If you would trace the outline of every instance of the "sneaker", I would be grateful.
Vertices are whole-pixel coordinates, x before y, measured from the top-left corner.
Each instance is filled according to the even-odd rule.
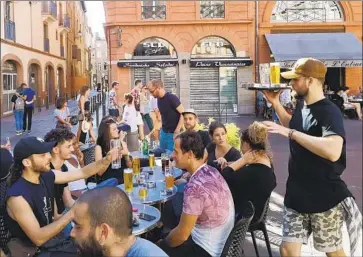
[[[21,132],[20,131],[16,131],[16,135],[21,135]]]
[[[22,133],[25,133],[26,131],[27,130],[23,130]]]
[[[31,132],[31,130],[28,130],[28,134],[32,133]]]

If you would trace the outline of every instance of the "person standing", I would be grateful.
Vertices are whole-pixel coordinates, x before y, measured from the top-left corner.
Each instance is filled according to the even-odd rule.
[[[160,148],[166,150],[173,151],[174,145],[174,137],[179,134],[183,125],[183,118],[182,114],[184,109],[178,97],[170,92],[166,92],[162,80],[153,80],[148,84],[149,91],[153,97],[158,98],[158,110],[160,111],[162,122],[162,128],[160,134]]]
[[[34,107],[34,103],[36,99],[36,95],[35,91],[31,88],[25,83],[22,83],[21,86],[23,89],[23,91],[19,94],[24,95],[25,101],[24,109],[23,124],[23,132],[24,134],[27,128],[29,135],[31,132],[32,120],[32,116]]]
[[[143,119],[140,112],[140,97],[141,89],[143,85],[141,80],[136,80],[135,83],[135,87],[132,89],[131,94],[133,96],[135,109],[136,109],[136,118],[139,136],[139,139],[142,140],[144,139],[144,128]]]
[[[55,128],[59,128],[71,130],[72,126],[70,122],[69,123],[70,113],[68,106],[68,103],[65,98],[61,98],[63,97],[56,99],[56,108],[54,111],[55,122],[56,124]]]
[[[148,90],[146,85],[143,85],[140,96],[140,111],[143,121],[147,124],[149,131],[152,131],[153,129],[153,125],[152,120],[150,116],[150,101],[148,96],[147,91]]]
[[[361,223],[361,216],[353,199],[352,195],[344,181],[340,177],[346,167],[346,146],[345,133],[342,114],[336,105],[324,97],[323,85],[327,69],[321,61],[311,58],[304,58],[297,61],[292,70],[281,74],[285,79],[291,79],[290,83],[298,95],[304,98],[304,101],[298,101],[293,115],[288,114],[280,102],[279,97],[280,93],[270,92],[263,92],[278,114],[282,126],[272,122],[264,122],[270,133],[279,134],[289,139],[290,145],[289,174],[284,202],[283,227],[283,241],[280,247],[281,256],[300,256],[302,243],[307,243],[308,235],[313,232],[314,246],[318,251],[324,252],[329,256],[346,256],[342,244],[342,229],[343,221],[346,220],[351,237],[361,228],[353,225]],[[351,254],[355,251],[354,240],[351,240]],[[356,214],[351,216],[352,211]]]
[[[16,93],[12,96],[11,101],[13,104],[13,110],[16,128],[16,135],[22,135],[23,131],[23,123],[24,111],[24,107],[25,103],[22,95],[20,95],[20,94],[22,90],[22,86],[21,85],[18,89],[17,87]]]
[[[161,116],[158,107],[157,102],[157,98],[156,98],[150,94],[150,116],[152,120],[153,126],[153,130],[150,131],[149,136],[153,135],[155,141],[159,141],[160,132],[161,124]]]
[[[111,86],[112,88],[109,93],[109,115],[117,119],[118,118],[120,117],[120,113],[119,109],[123,107],[118,104],[118,103],[117,91],[119,91],[119,82],[115,81],[111,83]]]
[[[77,138],[79,141],[81,133],[82,129],[82,125],[85,115],[85,114],[90,112],[90,103],[89,99],[90,91],[90,87],[86,85],[85,85],[81,87],[80,92],[79,98],[78,102],[80,111],[79,112],[78,117],[79,121],[79,125],[77,133]]]

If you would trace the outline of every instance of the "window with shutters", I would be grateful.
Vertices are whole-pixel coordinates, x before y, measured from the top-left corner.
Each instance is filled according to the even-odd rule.
[[[200,1],[200,18],[205,19],[221,18],[225,18],[225,2],[223,1]]]
[[[82,55],[81,50],[82,49],[77,49],[77,61],[81,61],[82,60],[82,56],[80,55]]]
[[[78,45],[72,45],[72,59],[77,59],[77,48],[78,50],[77,46]]]

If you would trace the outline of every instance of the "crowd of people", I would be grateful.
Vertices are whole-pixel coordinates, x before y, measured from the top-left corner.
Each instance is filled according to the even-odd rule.
[[[95,161],[85,167],[84,157],[79,148],[82,133],[88,131],[82,123],[91,122],[87,116],[89,112],[89,87],[82,88],[79,100],[79,128],[77,136],[70,131],[66,118],[67,107],[64,101],[59,100],[56,111],[57,127],[45,134],[44,138],[24,137],[15,145],[12,157],[5,145],[1,150],[2,154],[7,154],[7,163],[2,163],[1,178],[6,178],[8,182],[7,194],[3,204],[5,223],[11,235],[5,249],[9,249],[12,256],[106,256],[220,256],[232,229],[245,210],[247,202],[251,202],[255,209],[252,224],[260,218],[276,184],[273,161],[268,138],[269,133],[278,134],[289,139],[290,147],[289,173],[284,204],[283,223],[283,241],[280,247],[281,256],[300,256],[301,248],[312,231],[316,249],[330,256],[345,256],[342,244],[342,230],[343,220],[347,222],[351,239],[351,252],[355,250],[357,233],[361,225],[361,217],[353,198],[345,183],[340,177],[346,166],[345,134],[342,115],[338,107],[324,97],[323,86],[326,68],[321,61],[309,58],[298,61],[292,71],[281,73],[288,80],[299,97],[292,115],[286,111],[280,100],[280,92],[264,92],[265,97],[271,104],[277,115],[281,125],[274,122],[254,122],[241,131],[239,150],[228,144],[226,127],[220,122],[212,122],[207,131],[200,130],[198,115],[193,109],[184,109],[177,96],[166,91],[161,80],[151,80],[146,87],[138,80],[130,93],[120,96],[119,82],[113,82],[109,97],[109,115],[103,118],[99,125],[97,138],[88,132],[95,142]],[[123,183],[123,169],[132,167],[131,151],[139,150],[139,141],[148,136],[158,142],[160,150],[169,151],[176,166],[185,172],[175,183],[179,192],[164,206],[158,228],[162,233],[150,237],[150,241],[133,236],[132,205],[127,195],[116,186]],[[87,180],[94,176],[97,186],[93,189],[87,189]],[[111,162],[121,155],[121,167],[117,169],[112,168]],[[120,148],[110,148],[111,140],[119,140]],[[149,135],[144,134],[144,122],[148,126]]]

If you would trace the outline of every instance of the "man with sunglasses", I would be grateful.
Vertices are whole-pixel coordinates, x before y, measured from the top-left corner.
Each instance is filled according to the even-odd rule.
[[[183,125],[183,118],[182,113],[185,111],[178,97],[175,95],[165,90],[162,80],[153,80],[149,82],[148,87],[150,93],[153,97],[157,98],[158,110],[160,111],[162,122],[162,128],[160,132],[160,148],[166,150],[173,151],[174,147],[174,137],[179,134],[181,129]]]
[[[283,241],[280,247],[281,256],[300,256],[302,244],[306,244],[309,236],[313,231],[314,247],[319,251],[324,252],[329,256],[345,256],[342,244],[342,226],[350,211],[356,207],[353,197],[346,184],[340,177],[346,167],[346,148],[345,133],[342,114],[336,105],[324,97],[323,88],[327,68],[321,61],[311,58],[304,58],[297,61],[292,70],[281,74],[283,78],[291,80],[291,85],[299,97],[303,97],[305,101],[298,101],[293,115],[288,114],[279,101],[280,93],[264,92],[268,100],[276,111],[283,126],[270,122],[264,122],[271,133],[277,133],[290,139],[290,145],[289,174],[284,202],[283,227]],[[353,208],[347,208],[348,204]]]

